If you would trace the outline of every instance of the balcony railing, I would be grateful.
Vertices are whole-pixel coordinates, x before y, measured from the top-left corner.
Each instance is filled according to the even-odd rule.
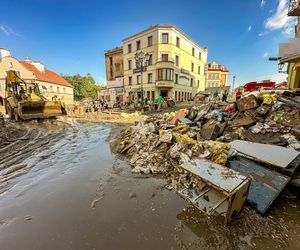
[[[169,58],[161,58],[157,59],[156,63],[165,62],[169,62],[174,64],[174,60],[175,59],[171,58],[167,57]]]
[[[290,16],[300,16],[300,0],[290,0],[288,12],[289,17]]]

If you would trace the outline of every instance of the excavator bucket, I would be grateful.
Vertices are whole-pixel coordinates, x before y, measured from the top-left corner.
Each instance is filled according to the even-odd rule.
[[[20,118],[24,120],[28,119],[43,118],[55,117],[56,116],[62,115],[62,106],[60,101],[42,101],[30,102],[26,101],[24,102],[20,102],[19,105],[19,114]]]

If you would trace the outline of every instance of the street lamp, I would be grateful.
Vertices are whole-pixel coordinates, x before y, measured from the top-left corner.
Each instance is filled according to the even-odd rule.
[[[141,102],[142,100],[141,110],[144,111],[144,98],[143,81],[143,72],[147,70],[148,62],[149,64],[150,55],[149,53],[145,53],[142,51],[138,52],[136,52],[134,57],[135,59],[136,64],[136,68],[135,72],[141,72]]]

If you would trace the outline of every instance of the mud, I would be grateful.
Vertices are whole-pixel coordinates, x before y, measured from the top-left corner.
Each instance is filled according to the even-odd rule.
[[[25,139],[20,142],[14,139],[0,148],[9,147],[0,153],[1,164],[11,171],[15,176],[9,174],[10,171],[1,168],[2,192],[0,199],[0,249],[170,249],[289,249],[300,248],[299,238],[300,234],[299,200],[291,194],[287,193],[277,201],[277,203],[268,215],[263,217],[247,206],[240,215],[227,228],[217,220],[212,220],[187,203],[176,194],[165,189],[165,180],[143,175],[134,175],[125,161],[116,158],[111,151],[108,141],[112,139],[110,131],[116,134],[122,127],[113,124],[85,122],[76,122],[68,123],[57,121],[50,121],[45,123],[31,123],[21,124],[17,133]]]

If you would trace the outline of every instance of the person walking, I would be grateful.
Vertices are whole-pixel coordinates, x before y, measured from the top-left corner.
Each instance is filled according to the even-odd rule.
[[[223,95],[222,96],[222,102],[227,102],[227,99],[228,95],[227,91],[224,91]]]
[[[159,95],[156,100],[157,107],[157,111],[160,111],[162,107],[163,101],[164,103],[164,98],[160,95]]]
[[[214,102],[217,102],[218,98],[218,91],[217,88],[214,92],[213,96]]]

